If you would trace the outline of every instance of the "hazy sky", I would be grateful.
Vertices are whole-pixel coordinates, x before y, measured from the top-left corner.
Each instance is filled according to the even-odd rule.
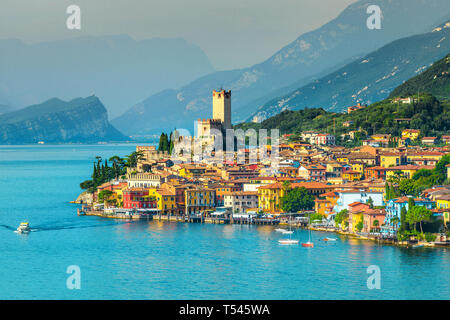
[[[276,51],[296,38],[301,34],[319,27],[336,16],[348,5],[357,0],[228,0],[222,1],[210,0],[33,0],[0,0],[0,38],[16,38],[29,42],[38,42],[84,35],[98,35],[127,34],[137,39],[160,37],[181,37],[200,46],[206,53],[215,67],[219,69],[227,69],[246,66],[263,61]],[[66,25],[66,9],[71,3],[81,7],[81,30],[67,30]]]

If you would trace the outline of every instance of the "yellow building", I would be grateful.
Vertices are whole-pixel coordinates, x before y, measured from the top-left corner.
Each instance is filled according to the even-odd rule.
[[[263,211],[272,213],[281,212],[281,197],[283,197],[285,193],[282,183],[278,182],[264,186],[258,187],[258,203],[259,209]]]
[[[315,200],[315,212],[325,216],[327,216],[333,213],[333,209],[336,204],[338,199],[339,199],[339,194],[336,192],[327,192],[329,193],[322,194],[320,200],[319,198]]]
[[[336,158],[337,161],[341,163],[347,163],[347,164],[349,163],[349,159],[347,155],[337,155]]]
[[[443,214],[444,224],[447,224],[450,220],[450,194],[444,194],[446,195],[441,195],[436,198],[436,208],[440,210],[443,210]]]
[[[408,138],[412,141],[416,140],[419,136],[420,134],[420,130],[416,129],[406,129],[402,131],[402,139],[408,139]]]
[[[349,232],[354,232],[352,233],[358,232],[357,227],[357,226],[359,222],[363,222],[364,219],[362,211],[357,213],[351,213],[349,217],[350,219],[351,217],[351,221],[349,221]]]
[[[430,170],[434,168],[433,166],[427,166],[407,165],[404,165],[400,166],[396,166],[390,167],[386,169],[386,180],[388,180],[396,174],[394,173],[399,171],[402,172],[403,177],[409,179],[413,177],[413,176],[418,170],[423,169],[428,169]]]
[[[387,153],[384,153],[380,154],[380,166],[386,168],[388,168],[394,166],[398,166],[402,164],[402,161],[403,155],[399,153],[385,152]]]
[[[162,213],[175,213],[177,208],[176,207],[176,196],[175,192],[170,191],[168,188],[150,188],[149,191],[149,196],[155,197],[155,198],[157,202],[157,206],[158,210]]]
[[[186,189],[185,192],[185,206],[187,214],[196,213],[201,213],[208,210],[213,210],[215,206],[215,202],[216,194],[215,189],[196,187],[198,188]]]
[[[371,136],[371,139],[376,141],[380,141],[387,140],[391,138],[391,135],[389,134],[375,134]]]
[[[442,158],[444,154],[440,152],[436,151],[422,151],[420,152],[408,153],[406,157],[407,157],[407,159],[408,163],[415,162],[422,160],[436,160],[437,163]]]
[[[183,177],[189,178],[191,179],[192,178],[199,177],[205,174],[206,170],[206,167],[203,167],[190,164],[184,164],[178,172],[179,175]]]
[[[354,162],[349,164],[351,165],[353,171],[359,172],[362,173],[364,172],[364,163],[360,162]]]
[[[342,176],[343,180],[352,181],[356,181],[361,179],[363,174],[364,173],[356,171],[350,170],[343,172]]]
[[[436,208],[441,209],[450,209],[450,195],[446,195],[444,196],[440,196],[440,197],[436,199]]]

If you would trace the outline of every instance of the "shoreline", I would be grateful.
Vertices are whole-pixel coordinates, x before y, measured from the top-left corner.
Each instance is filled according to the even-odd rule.
[[[162,215],[158,214],[154,215],[150,214],[118,214],[112,215],[99,210],[95,211],[95,210],[84,211],[79,208],[77,210],[78,216],[97,216],[102,218],[128,220],[160,221],[167,222],[197,223],[220,224],[259,225],[287,226],[290,224],[274,219],[249,219],[237,218],[233,219],[219,218],[206,217],[195,215],[190,216],[184,215]],[[429,242],[419,241],[413,244],[406,241],[396,241],[393,239],[385,239],[377,237],[365,236],[356,234],[342,230],[335,230],[322,227],[314,227],[302,226],[299,224],[292,224],[293,228],[332,233],[338,235],[342,235],[361,240],[376,242],[383,245],[393,245],[399,247],[408,248],[429,247],[427,248],[442,247],[450,247],[450,242],[444,243]]]

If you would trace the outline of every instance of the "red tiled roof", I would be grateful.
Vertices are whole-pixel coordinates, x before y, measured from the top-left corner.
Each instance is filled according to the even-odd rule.
[[[333,186],[318,182],[301,182],[297,183],[292,183],[291,186],[293,188],[298,188],[303,187],[307,189],[321,189],[330,188],[334,188]]]

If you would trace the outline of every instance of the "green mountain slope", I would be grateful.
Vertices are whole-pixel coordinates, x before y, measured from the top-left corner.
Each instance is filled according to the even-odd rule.
[[[446,99],[450,98],[450,53],[446,57],[436,62],[428,69],[419,75],[407,81],[403,84],[395,89],[390,95],[390,98],[413,95],[422,92],[426,92],[435,96],[439,99]]]
[[[235,128],[241,128],[245,130],[249,128],[260,129],[279,129],[281,134],[292,133],[300,133],[304,131],[312,130],[323,133],[330,133],[339,136],[354,130],[363,130],[369,135],[380,133],[391,134],[398,137],[405,128],[420,129],[423,135],[428,136],[432,136],[448,134],[450,129],[450,104],[446,101],[439,101],[434,96],[427,94],[421,94],[419,103],[404,104],[388,99],[375,103],[363,109],[351,112],[350,114],[329,112],[321,108],[305,109],[296,111],[286,110],[260,123],[243,123],[235,126]],[[395,119],[409,118],[411,122],[399,122]],[[348,127],[343,124],[348,121],[350,124]]]

